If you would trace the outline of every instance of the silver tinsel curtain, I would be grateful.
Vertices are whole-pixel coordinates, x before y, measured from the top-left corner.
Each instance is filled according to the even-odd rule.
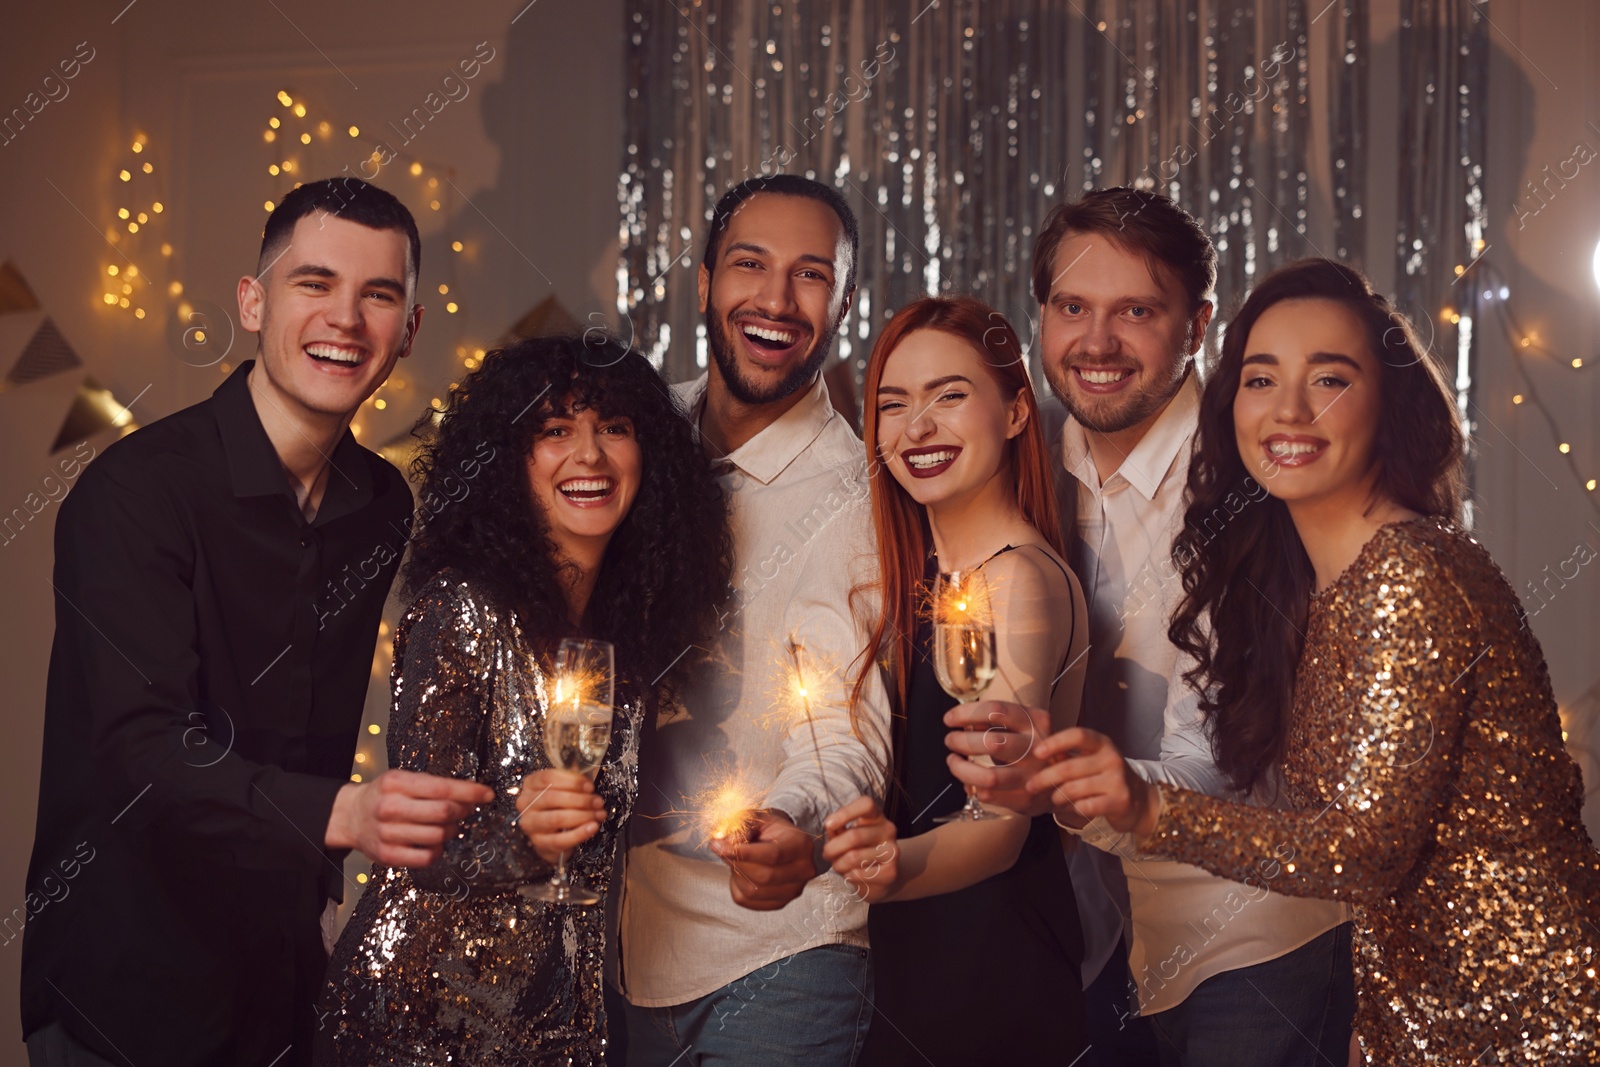
[[[858,294],[837,353],[859,376],[877,329],[896,308],[923,292],[969,291],[1006,312],[1026,340],[1038,312],[1028,282],[1034,227],[1053,204],[1097,186],[1132,184],[1165,192],[1210,225],[1222,258],[1217,298],[1223,316],[1259,274],[1296,257],[1325,254],[1366,267],[1369,42],[1367,0],[1088,0],[1066,4],[1053,0],[688,0],[675,4],[629,0],[628,143],[619,188],[622,209],[618,312],[631,319],[636,342],[675,380],[698,374],[706,359],[694,279],[712,207],[727,187],[749,176],[780,171],[806,174],[840,187],[862,220]],[[1446,302],[1455,265],[1469,263],[1483,223],[1482,171],[1484,39],[1478,5],[1449,0],[1405,0],[1400,43],[1405,146],[1380,192],[1398,197],[1401,297],[1413,313],[1431,315]],[[1453,366],[1458,338],[1441,330],[1435,344]],[[1322,130],[1318,175],[1308,171],[1316,130]],[[1320,249],[1308,235],[1316,222],[1330,236]]]

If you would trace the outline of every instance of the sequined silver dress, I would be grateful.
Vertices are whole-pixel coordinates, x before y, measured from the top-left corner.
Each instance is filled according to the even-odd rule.
[[[1275,892],[1348,900],[1354,906],[1358,1033],[1367,1063],[1381,1066],[1600,1063],[1600,859],[1582,821],[1583,790],[1578,767],[1566,751],[1544,658],[1513,592],[1485,549],[1453,525],[1426,518],[1383,526],[1344,573],[1311,599],[1282,776],[1293,811],[1253,808],[1163,785],[1164,809],[1144,850],[1236,880],[1266,879]]]
[[[604,907],[553,906],[522,898],[515,887],[548,878],[551,868],[538,857],[517,824],[516,800],[523,775],[548,766],[542,735],[545,677],[523,639],[516,618],[491,606],[470,584],[446,571],[419,594],[396,629],[388,755],[390,766],[480,781],[495,789],[496,799],[464,821],[437,864],[416,870],[373,864],[369,882],[334,950],[319,1019],[319,1065],[598,1065],[603,1063],[606,1035],[601,982],[605,942]],[[620,683],[610,749],[595,782],[609,813],[599,832],[568,858],[570,873],[604,895],[609,884],[618,837],[636,797],[640,713]]]

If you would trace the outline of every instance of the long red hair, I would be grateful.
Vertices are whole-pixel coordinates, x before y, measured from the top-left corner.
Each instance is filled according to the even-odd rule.
[[[858,705],[871,672],[882,664],[887,668],[897,712],[903,714],[908,692],[919,591],[932,537],[924,509],[899,486],[882,461],[877,426],[878,391],[887,359],[911,333],[929,328],[963,339],[982,355],[985,366],[1008,400],[1020,395],[1028,416],[1022,431],[1008,443],[1007,466],[1022,514],[1058,554],[1064,554],[1049,455],[1042,430],[1036,398],[1017,334],[1001,313],[971,296],[923,297],[901,308],[881,331],[870,357],[864,377],[863,430],[869,463],[871,504],[880,572],[881,609],[861,660],[852,695]]]

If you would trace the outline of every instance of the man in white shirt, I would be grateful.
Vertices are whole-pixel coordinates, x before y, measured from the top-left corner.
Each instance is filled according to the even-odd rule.
[[[1035,248],[1033,287],[1041,306],[1040,350],[1046,376],[1071,416],[1060,431],[1060,459],[1071,479],[1062,498],[1075,567],[1090,601],[1091,646],[1080,724],[1109,735],[1144,777],[1226,796],[1231,790],[1213,763],[1202,716],[1166,627],[1182,593],[1171,541],[1184,522],[1183,498],[1201,396],[1194,361],[1211,318],[1217,256],[1200,224],[1166,197],[1117,187],[1054,208],[1040,229]],[[1267,873],[1257,885],[1232,884],[1186,864],[1124,858],[1131,850],[1101,822],[1070,828],[1098,847],[1074,847],[1070,860],[1085,945],[1084,975],[1090,1064],[1276,1065],[1343,1061],[1354,1005],[1346,914],[1341,904],[1272,894]],[[970,724],[992,727],[987,735],[952,736],[951,746],[963,753],[1010,739],[1019,753],[1036,727],[1016,705],[972,705]],[[1010,766],[991,771],[959,760],[958,778],[996,790],[1016,790],[1038,767],[1036,761],[1000,754]],[[979,797],[1039,810],[1048,800],[984,791]],[[1248,478],[1236,496],[1240,510],[1267,495]],[[1204,523],[1226,523],[1234,512],[1204,517]]]
[[[853,616],[851,595],[875,570],[865,459],[861,443],[830,401],[820,373],[853,292],[858,239],[855,218],[836,191],[806,178],[784,175],[751,179],[729,191],[716,207],[698,282],[711,357],[707,375],[675,388],[729,491],[735,550],[735,586],[708,666],[688,686],[641,753],[639,806],[629,828],[612,984],[627,998],[627,1062],[631,1067],[703,1064],[852,1065],[872,1016],[865,905],[844,881],[817,861],[824,817],[862,793],[882,796],[888,702],[875,682],[852,716],[846,679],[866,640],[865,620]],[[807,678],[803,697],[793,682],[797,668]]]

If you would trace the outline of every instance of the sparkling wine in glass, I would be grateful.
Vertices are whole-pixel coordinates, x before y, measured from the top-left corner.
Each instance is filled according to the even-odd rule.
[[[547,756],[554,768],[594,776],[603,760],[610,741],[614,695],[614,651],[610,642],[584,639],[563,639],[559,646],[552,675],[551,695],[544,717],[544,741]],[[600,904],[600,895],[570,877],[566,869],[566,854],[562,852],[549,882],[519,887],[522,894],[528,898],[575,905]]]
[[[977,701],[997,672],[997,643],[987,586],[980,571],[956,571],[937,576],[934,590],[933,663],[935,674],[942,688],[960,703]],[[935,823],[987,820],[1001,817],[985,810],[969,786],[965,805],[955,812],[934,818]],[[989,757],[971,757],[975,762]]]

